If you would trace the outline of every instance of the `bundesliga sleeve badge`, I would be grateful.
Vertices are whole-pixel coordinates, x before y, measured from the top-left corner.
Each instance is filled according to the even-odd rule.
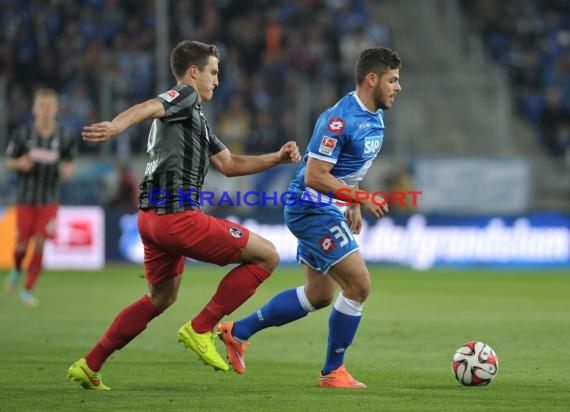
[[[159,97],[163,99],[167,102],[169,103],[173,101],[175,98],[179,96],[179,92],[176,91],[171,89],[159,95]]]
[[[337,139],[335,138],[329,137],[327,136],[323,136],[319,148],[319,153],[326,155],[330,155],[332,154],[337,143]]]

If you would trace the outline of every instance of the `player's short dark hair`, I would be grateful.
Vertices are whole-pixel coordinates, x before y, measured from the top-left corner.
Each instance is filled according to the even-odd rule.
[[[193,65],[197,66],[200,71],[207,65],[209,57],[213,56],[219,59],[219,52],[216,46],[203,43],[198,41],[185,40],[178,43],[172,51],[170,57],[170,63],[171,69],[175,77],[178,79],[182,78],[190,66]]]
[[[363,51],[360,55],[355,66],[355,75],[356,83],[360,85],[368,73],[374,73],[380,76],[385,72],[389,70],[398,69],[401,67],[401,60],[397,53],[390,49],[386,48],[371,48]]]
[[[39,97],[45,96],[49,96],[53,97],[57,100],[58,100],[58,96],[57,92],[54,89],[43,87],[34,91],[34,100],[38,98]]]

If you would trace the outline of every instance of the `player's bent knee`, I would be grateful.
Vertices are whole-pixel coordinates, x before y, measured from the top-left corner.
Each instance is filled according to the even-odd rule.
[[[280,261],[280,257],[279,254],[272,244],[270,243],[273,248],[268,248],[267,252],[266,252],[263,260],[264,261],[259,264],[263,267],[270,273],[272,273],[278,265]]]
[[[355,284],[344,290],[343,291],[344,296],[350,299],[361,303],[365,302],[369,294],[370,290],[370,284]]]
[[[266,242],[269,244],[264,247],[263,252],[260,258],[256,263],[270,273],[272,273],[279,264],[280,257],[279,254],[271,242]]]
[[[167,295],[151,296],[151,299],[153,304],[158,310],[162,312],[174,304],[177,299],[177,295],[175,294],[173,295]]]
[[[365,289],[361,289],[359,292],[359,295],[357,301],[363,303],[366,301],[370,291],[369,287]]]
[[[333,301],[333,297],[318,297],[312,301],[311,302],[312,306],[316,309],[318,310],[326,307],[330,305]]]

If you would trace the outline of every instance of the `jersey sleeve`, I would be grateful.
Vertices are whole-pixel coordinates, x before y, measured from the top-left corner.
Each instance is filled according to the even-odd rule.
[[[25,139],[25,128],[20,128],[13,133],[6,150],[6,155],[11,158],[18,158],[23,155],[29,151],[29,149],[26,144]]]
[[[193,107],[197,101],[198,96],[196,91],[190,87],[185,85],[177,85],[172,88],[157,96],[156,99],[162,103],[165,111],[165,115],[161,120],[168,122],[173,122],[182,120],[192,115]]]
[[[62,148],[61,153],[61,161],[73,161],[77,155],[77,142],[75,136],[68,130],[64,130],[65,142]]]
[[[308,147],[308,156],[333,164],[337,163],[341,150],[346,140],[346,121],[339,117],[335,116],[333,111],[323,113],[319,118],[316,124],[310,141]]]

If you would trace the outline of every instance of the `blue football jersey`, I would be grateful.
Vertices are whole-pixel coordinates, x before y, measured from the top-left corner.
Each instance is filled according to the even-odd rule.
[[[378,154],[382,145],[384,134],[383,109],[373,112],[366,108],[354,91],[344,96],[332,107],[323,112],[317,120],[311,139],[295,177],[289,186],[289,191],[294,192],[300,197],[306,194],[315,200],[316,191],[305,185],[304,181],[306,164],[309,157],[334,164],[331,174],[346,185],[352,187],[363,179],[367,171]]]

